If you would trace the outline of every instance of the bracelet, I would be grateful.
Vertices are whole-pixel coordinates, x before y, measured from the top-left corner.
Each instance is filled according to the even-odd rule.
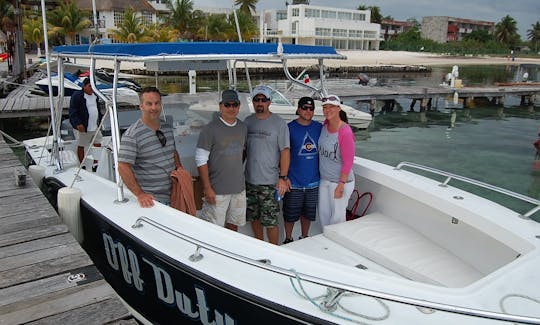
[[[345,184],[347,182],[345,181],[339,180],[339,183]]]

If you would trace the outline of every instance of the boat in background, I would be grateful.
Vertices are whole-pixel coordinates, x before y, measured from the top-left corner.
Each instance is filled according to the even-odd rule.
[[[140,208],[133,193],[125,191],[116,167],[122,115],[117,113],[117,92],[110,99],[97,89],[96,94],[107,103],[111,132],[85,162],[100,161],[96,172],[79,169],[74,140],[59,138],[58,126],[53,124],[53,136],[25,141],[27,154],[45,173],[44,186],[54,194],[65,186],[80,193],[80,215],[61,212],[62,216],[105,278],[141,321],[151,323],[190,322],[206,324],[351,324],[366,323],[389,324],[486,324],[505,322],[540,324],[540,294],[535,284],[540,283],[540,225],[529,217],[540,210],[540,201],[490,185],[433,168],[405,162],[394,167],[355,156],[353,169],[357,191],[372,193],[373,199],[365,215],[347,222],[323,227],[317,222],[312,224],[309,237],[279,247],[253,238],[249,225],[234,232],[158,203],[150,208]],[[324,60],[345,58],[330,47],[258,43],[159,43],[153,44],[114,44],[87,46],[64,46],[53,48],[57,58],[89,58],[94,68],[97,60],[114,60],[118,62],[144,62],[160,71],[183,66],[208,65],[234,67],[234,61],[281,61],[286,72],[288,59],[316,59],[324,76]],[[173,126],[176,144],[184,167],[196,176],[194,157],[198,134],[206,121],[197,107],[209,105],[208,98],[217,112],[217,94],[166,95],[163,99],[165,117]],[[530,211],[514,211],[458,187],[464,183],[530,203]],[[51,109],[52,121],[58,121],[58,110]],[[317,90],[323,97],[327,92],[322,88]],[[118,76],[119,64],[114,73],[114,81]],[[161,62],[171,63],[160,67]]]

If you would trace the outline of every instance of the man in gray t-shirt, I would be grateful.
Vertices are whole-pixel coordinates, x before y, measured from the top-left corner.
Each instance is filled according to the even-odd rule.
[[[247,220],[251,222],[253,231],[256,238],[264,240],[263,226],[265,228],[269,242],[277,245],[279,238],[278,218],[280,213],[279,204],[274,199],[274,191],[277,190],[281,198],[290,187],[290,182],[287,177],[290,160],[289,141],[289,130],[285,121],[277,115],[270,112],[269,107],[271,103],[271,88],[264,86],[258,86],[253,89],[252,100],[255,113],[247,117],[244,122],[247,126],[248,130],[246,171]]]
[[[220,115],[205,126],[199,136],[195,157],[200,178],[203,185],[204,197],[201,218],[235,231],[241,226],[245,225],[246,217],[246,198],[243,160],[247,136],[247,126],[237,118],[240,107],[240,101],[236,90],[225,90],[222,94],[222,99],[219,104]]]
[[[171,172],[181,165],[179,156],[176,150],[173,133],[171,127],[161,123],[160,118],[162,108],[161,95],[158,89],[154,87],[148,87],[141,90],[140,99],[141,118],[129,127],[123,134],[118,156],[119,160],[118,169],[124,183],[136,197],[141,207],[150,207],[154,205],[154,199],[165,204],[170,204],[171,186]]]

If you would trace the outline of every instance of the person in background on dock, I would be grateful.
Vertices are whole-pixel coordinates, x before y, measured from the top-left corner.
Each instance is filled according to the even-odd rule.
[[[91,146],[91,142],[95,134],[96,136],[93,145],[97,147],[101,146],[102,135],[98,127],[103,116],[100,110],[97,96],[95,95],[91,86],[89,77],[83,80],[83,85],[82,90],[78,90],[73,93],[70,100],[69,113],[70,122],[74,130],[78,142],[77,153],[80,162],[83,161],[85,153],[85,147]]]
[[[290,163],[288,175],[291,184],[290,191],[285,193],[283,200],[283,211],[285,234],[284,245],[293,241],[292,234],[294,223],[300,219],[301,227],[301,235],[300,239],[308,237],[310,225],[311,221],[315,221],[316,215],[316,208],[318,200],[319,174],[319,160],[317,146],[322,127],[321,123],[313,120],[315,105],[314,100],[310,97],[302,97],[298,102],[298,107],[296,112],[298,118],[288,123],[290,138]]]
[[[322,99],[323,111],[325,119],[318,143],[320,180],[318,205],[319,216],[323,227],[327,225],[344,222],[346,221],[346,210],[350,196],[354,190],[355,184],[354,174],[352,170],[355,153],[355,143],[353,131],[347,123],[346,113],[340,109],[341,102],[338,96],[330,95]]]
[[[128,188],[136,197],[141,207],[150,207],[154,205],[154,199],[164,204],[170,204],[171,192],[171,172],[181,166],[180,158],[176,150],[172,127],[160,120],[162,109],[161,95],[158,89],[154,87],[146,87],[141,90],[140,99],[141,118],[132,124],[123,134],[118,156],[118,169],[123,181]]]
[[[224,90],[222,94],[222,98],[219,104],[220,116],[209,123],[202,129],[198,141],[195,158],[200,178],[203,184],[204,198],[202,209],[202,218],[215,224],[237,231],[239,226],[245,225],[246,219],[246,201],[245,180],[243,163],[247,137],[247,127],[243,122],[237,119],[240,107],[240,101],[236,90]]]
[[[274,200],[274,193],[277,189],[277,193],[281,198],[289,189],[290,183],[288,179],[288,173],[290,158],[289,130],[285,121],[279,116],[269,110],[271,103],[271,89],[262,85],[254,88],[252,94],[252,100],[255,112],[246,118],[244,122],[248,129],[246,175],[246,188],[247,204],[246,219],[251,222],[255,238],[264,239],[263,227],[266,228],[266,232],[269,242],[278,245],[279,236],[278,221],[280,210],[278,202]]]

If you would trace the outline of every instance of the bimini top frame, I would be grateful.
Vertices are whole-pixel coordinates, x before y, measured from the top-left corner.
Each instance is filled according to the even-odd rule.
[[[147,43],[125,44],[98,44],[67,46],[58,46],[53,48],[52,56],[57,58],[60,63],[63,58],[74,59],[91,59],[90,79],[93,89],[97,96],[104,100],[110,116],[114,160],[116,165],[120,139],[116,117],[117,107],[117,99],[115,95],[110,98],[102,94],[100,90],[95,86],[94,71],[96,60],[106,60],[114,62],[113,95],[116,94],[120,62],[141,62],[145,63],[162,62],[180,62],[185,61],[188,65],[190,61],[202,62],[215,61],[227,62],[236,61],[272,61],[282,64],[286,77],[292,81],[322,94],[325,92],[323,83],[324,77],[323,60],[328,59],[334,59],[343,60],[347,57],[338,53],[333,47],[286,44],[277,43],[209,42],[185,42],[181,43]],[[287,60],[295,60],[298,59],[309,59],[318,60],[320,68],[321,84],[319,89],[299,83],[289,72],[287,66]],[[118,189],[117,202],[125,202],[122,183],[116,169],[115,173]],[[160,71],[161,64],[151,65],[157,68],[157,72],[162,71],[170,71],[170,65]],[[229,68],[235,64],[225,64]]]

